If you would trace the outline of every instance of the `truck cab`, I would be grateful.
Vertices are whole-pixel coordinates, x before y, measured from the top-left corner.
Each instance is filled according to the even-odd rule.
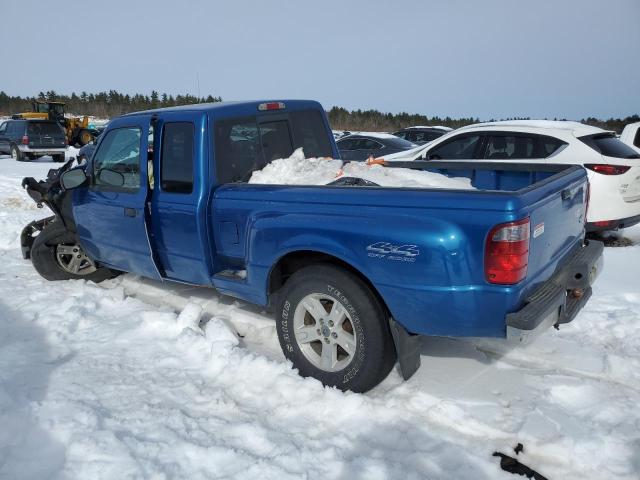
[[[113,120],[102,136],[88,166],[92,180],[88,187],[75,192],[73,213],[78,229],[78,236],[90,256],[101,259],[109,268],[130,272],[137,272],[150,278],[174,280],[196,284],[210,284],[213,274],[228,268],[227,259],[215,256],[215,241],[210,244],[207,213],[208,199],[216,185],[246,181],[252,172],[260,169],[273,159],[289,157],[295,148],[302,147],[312,156],[338,157],[337,151],[320,105],[315,102],[287,101],[207,105],[203,107],[185,107],[132,114]],[[237,235],[232,226],[222,225],[220,242]],[[213,156],[217,154],[228,161],[215,163]]]

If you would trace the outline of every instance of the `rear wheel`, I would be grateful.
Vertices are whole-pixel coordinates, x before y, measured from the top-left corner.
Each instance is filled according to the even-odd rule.
[[[393,366],[396,358],[384,308],[368,286],[358,277],[339,267],[319,264],[301,269],[288,279],[279,298],[277,314],[277,331],[282,350],[302,376],[310,376],[320,380],[323,384],[357,392],[364,392],[374,387],[386,377]]]
[[[54,155],[52,155],[53,161],[61,163],[65,161],[65,155],[63,152],[62,154]]]
[[[13,160],[20,161],[22,161],[26,158],[16,145],[12,145],[10,149],[11,156]]]
[[[78,242],[75,234],[65,229],[59,221],[53,221],[35,239],[31,252],[31,256],[34,267],[42,277],[50,281],[76,279],[84,279],[99,282],[114,277],[117,273],[105,267],[99,267],[85,254]]]

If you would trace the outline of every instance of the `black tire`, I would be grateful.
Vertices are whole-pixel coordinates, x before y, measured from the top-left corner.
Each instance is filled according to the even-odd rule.
[[[78,132],[77,137],[77,143],[82,146],[84,146],[91,142],[94,138],[92,133],[88,130],[87,129],[83,129]]]
[[[276,316],[278,337],[285,357],[290,360],[302,376],[316,378],[326,385],[356,392],[365,392],[379,384],[388,374],[395,363],[396,354],[388,324],[386,310],[372,291],[361,279],[342,268],[327,264],[318,264],[301,269],[288,279],[279,295]],[[332,302],[336,302],[343,307],[356,343],[355,350],[351,356],[343,349],[338,349],[338,355],[342,355],[349,363],[338,371],[328,371],[315,365],[309,357],[315,354],[321,357],[321,352],[330,341],[339,342],[331,339],[336,328],[330,321],[332,329],[327,329],[328,323],[322,323],[314,318],[302,304],[303,299],[308,299],[310,295],[320,295],[328,316],[333,307]],[[296,319],[304,318],[304,325],[312,327],[311,332],[323,332],[317,336],[320,340],[300,342],[295,332]],[[298,307],[303,314],[296,317]],[[322,330],[314,328],[322,326]],[[327,317],[322,322],[328,322]]]
[[[17,161],[24,161],[25,159],[25,155],[21,152],[17,146],[18,145],[11,145],[10,149],[10,153],[13,159]]]
[[[52,158],[54,162],[56,162],[61,163],[65,161],[65,155],[63,152],[62,154],[54,155],[52,155]]]
[[[58,245],[78,245],[77,239],[74,233],[69,231],[58,221],[53,221],[36,237],[31,250],[31,258],[35,269],[45,279],[51,281],[77,279],[89,280],[97,283],[117,276],[118,273],[105,267],[98,267],[90,273],[82,274],[74,274],[64,269],[58,261],[56,253]]]

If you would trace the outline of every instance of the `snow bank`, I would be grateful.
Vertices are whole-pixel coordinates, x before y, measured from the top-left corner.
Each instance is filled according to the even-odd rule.
[[[212,478],[269,479],[333,478],[358,479],[517,479],[499,469],[494,450],[513,455],[512,448],[520,441],[526,449],[517,458],[550,479],[637,479],[640,471],[640,288],[636,279],[640,268],[640,246],[605,249],[605,269],[595,285],[593,297],[572,323],[546,333],[533,345],[511,349],[503,342],[425,338],[421,342],[422,368],[406,383],[396,371],[367,395],[344,393],[298,376],[280,352],[273,318],[256,307],[217,294],[212,289],[143,280],[129,274],[99,285],[81,281],[45,282],[20,255],[19,232],[26,223],[49,212],[37,209],[19,186],[22,176],[40,177],[57,164],[44,161],[18,162],[0,156],[0,470],[1,479],[208,479]],[[625,231],[625,236],[640,242],[639,227]]]
[[[355,162],[345,163],[341,160],[324,158],[305,158],[303,148],[298,148],[289,158],[277,159],[271,162],[261,170],[253,173],[248,183],[257,184],[304,185],[325,185],[342,177],[355,177],[364,179],[386,187],[440,188],[455,189],[473,189],[469,179],[461,177],[451,178],[438,173],[401,168],[388,168],[381,165],[368,165],[364,162]]]

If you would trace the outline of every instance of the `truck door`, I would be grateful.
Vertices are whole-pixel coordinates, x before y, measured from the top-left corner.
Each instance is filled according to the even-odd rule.
[[[187,111],[171,111],[163,113],[154,124],[154,180],[150,198],[152,243],[166,278],[194,284],[209,284],[212,271],[206,225],[206,214],[208,193],[211,185],[208,157],[209,136],[206,116],[199,112]]]
[[[132,116],[114,120],[101,139],[87,169],[90,176],[90,186],[74,191],[73,211],[80,242],[90,256],[101,263],[112,268],[142,275],[151,278],[160,279],[161,275],[153,257],[149,236],[147,197],[149,192],[148,169],[148,139],[151,116]]]

